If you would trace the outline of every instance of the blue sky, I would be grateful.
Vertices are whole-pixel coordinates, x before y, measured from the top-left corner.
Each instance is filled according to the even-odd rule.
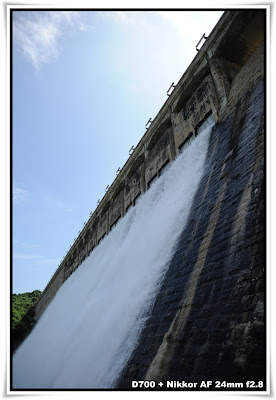
[[[199,11],[136,12],[117,11],[91,12],[14,11],[13,26],[13,293],[20,293],[37,289],[43,290],[97,204],[97,200],[103,197],[106,186],[112,184],[118,168],[123,166],[128,157],[131,146],[136,145],[145,132],[145,125],[150,118],[154,118],[167,98],[166,93],[172,82],[176,84],[196,54],[195,46],[204,32],[208,35],[223,12]]]

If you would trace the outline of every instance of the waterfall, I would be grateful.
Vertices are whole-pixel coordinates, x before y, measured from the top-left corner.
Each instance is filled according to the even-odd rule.
[[[26,389],[112,388],[135,347],[142,329],[166,271],[178,238],[186,223],[193,199],[202,176],[212,124],[200,133],[183,151],[161,177],[154,182],[149,189],[126,214],[112,230],[64,283],[49,306],[42,315],[31,333],[17,350],[13,358],[13,388]]]

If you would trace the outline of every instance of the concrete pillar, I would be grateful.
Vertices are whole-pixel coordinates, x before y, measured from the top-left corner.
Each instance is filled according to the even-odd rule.
[[[95,246],[97,246],[99,241],[98,229],[99,227],[99,220],[96,227],[96,241]]]
[[[62,284],[66,278],[65,269],[65,267],[63,267],[61,271],[61,276]]]
[[[106,212],[106,233],[107,235],[110,231],[110,227],[109,216],[109,207]]]
[[[140,168],[141,173],[141,177],[140,184],[141,194],[142,194],[146,191],[145,174],[145,163],[143,163]]]
[[[215,119],[216,124],[218,120],[218,114],[217,109],[211,97],[210,99],[211,109]]]
[[[89,254],[88,241],[88,239],[85,247],[85,256],[87,257]]]
[[[173,130],[171,127],[169,130],[169,140],[170,148],[169,146],[170,150],[170,161],[173,162],[176,157],[176,150],[174,137]]]
[[[78,244],[78,266],[80,264],[81,260],[82,246],[81,240]]]
[[[222,108],[228,103],[228,99],[230,90],[230,83],[225,73],[225,70],[222,61],[214,57],[211,57],[208,61],[210,68],[211,73],[217,92],[219,99],[220,104],[220,108]]]
[[[122,205],[121,212],[121,216],[124,217],[125,213],[125,186],[122,191]]]

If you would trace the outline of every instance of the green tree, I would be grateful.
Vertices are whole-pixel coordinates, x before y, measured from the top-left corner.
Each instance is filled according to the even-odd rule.
[[[38,289],[32,292],[28,292],[20,294],[13,294],[12,299],[12,347],[13,351],[19,346],[28,335],[31,331],[35,323],[35,318],[34,320],[35,312],[34,305],[41,293]]]

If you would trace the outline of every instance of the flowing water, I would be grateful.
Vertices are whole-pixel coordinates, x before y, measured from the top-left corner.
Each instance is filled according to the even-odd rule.
[[[56,388],[109,388],[113,387],[136,344],[159,287],[165,274],[177,240],[185,225],[194,196],[202,176],[212,126],[209,126],[193,141],[164,173],[137,202],[136,206],[129,210],[125,216],[64,283],[49,306],[42,315],[31,333],[16,352],[13,358],[13,388],[31,389]]]

